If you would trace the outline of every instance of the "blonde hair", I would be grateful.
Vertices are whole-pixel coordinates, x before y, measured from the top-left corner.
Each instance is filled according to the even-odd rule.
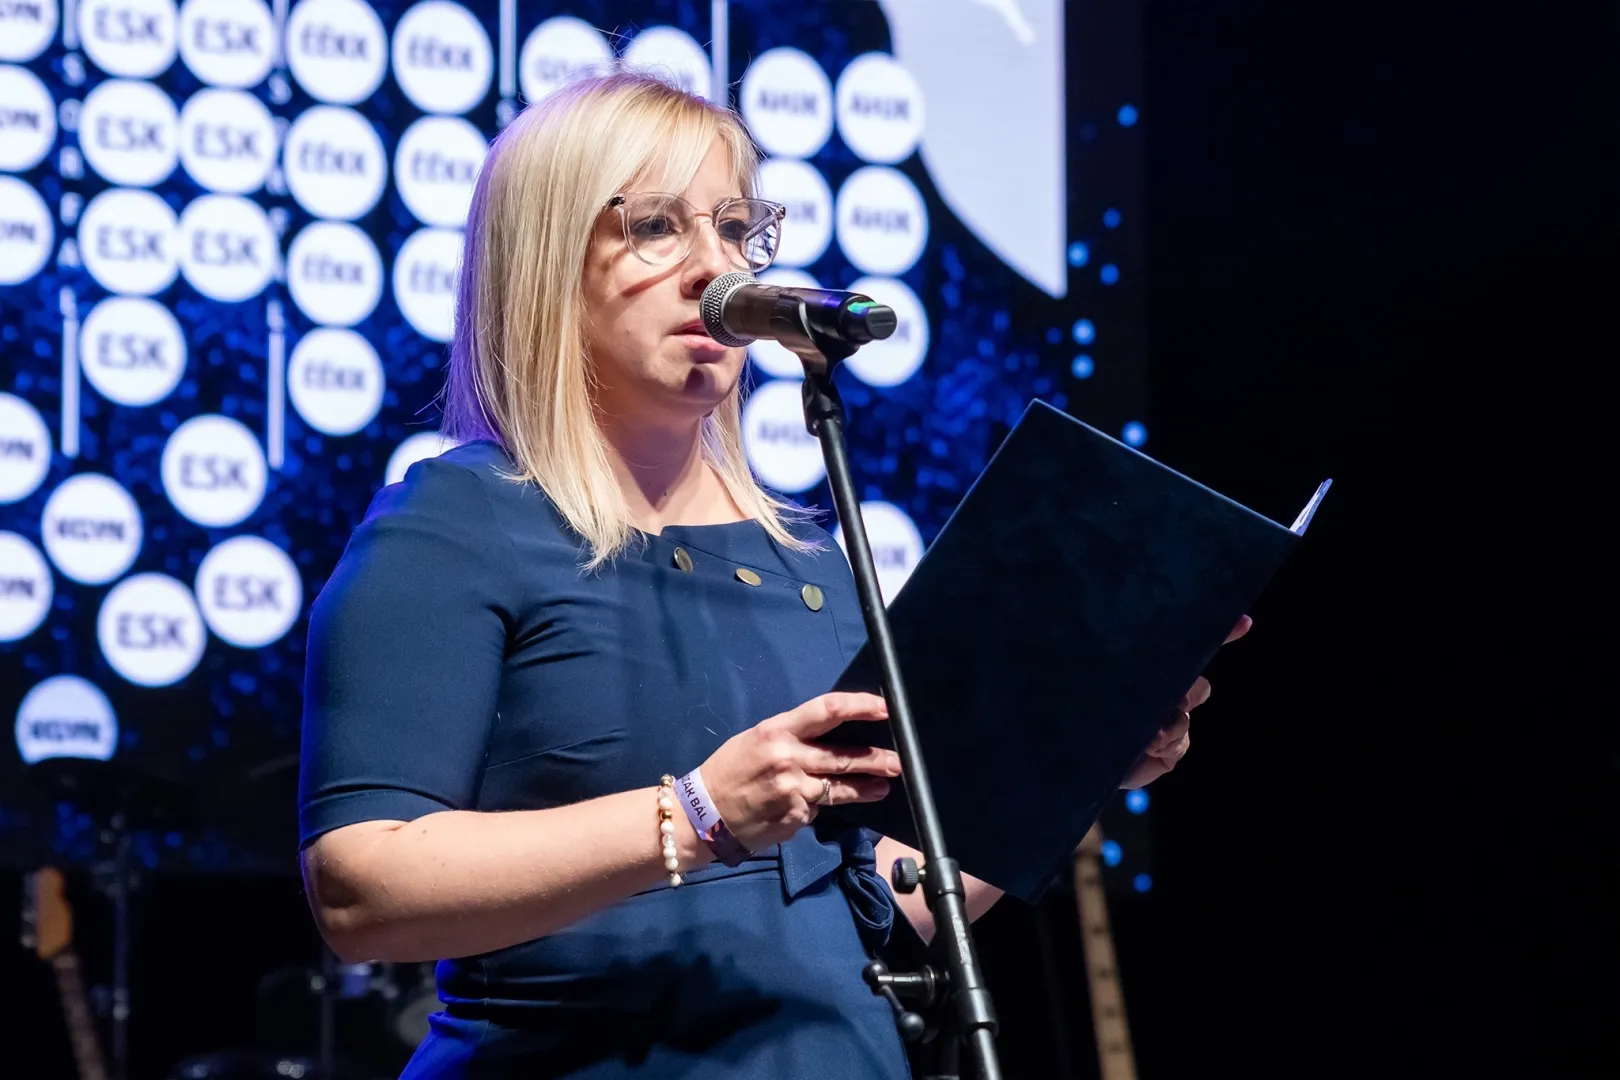
[[[745,196],[756,191],[759,155],[738,116],[647,74],[620,71],[572,82],[525,110],[495,139],[478,177],[467,220],[450,361],[442,400],[444,434],[458,441],[487,438],[500,444],[517,466],[511,480],[536,482],[590,549],[589,569],[595,569],[628,547],[637,535],[593,408],[582,281],[585,261],[599,214],[611,197],[641,177],[656,190],[683,191],[718,136],[728,148],[736,181]],[[742,443],[740,393],[736,388],[704,422],[702,452],[744,514],[758,521],[778,543],[801,551],[818,546],[794,536],[786,525],[806,512],[765,492],[749,470]]]

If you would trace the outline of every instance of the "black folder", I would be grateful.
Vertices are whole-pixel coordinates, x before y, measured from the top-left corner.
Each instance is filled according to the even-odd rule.
[[[901,667],[949,851],[964,871],[1032,903],[1069,867],[1073,851],[1182,697],[1294,548],[1331,482],[1323,482],[1291,528],[1282,526],[1038,400],[1028,407],[887,608]],[[897,783],[886,800],[828,811],[916,847],[918,840],[902,786]],[[867,644],[839,679],[835,689],[879,691],[876,665]],[[847,723],[825,737],[827,743],[893,745],[887,724]]]

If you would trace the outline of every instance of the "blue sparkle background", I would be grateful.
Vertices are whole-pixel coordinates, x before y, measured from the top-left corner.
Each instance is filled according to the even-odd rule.
[[[1093,4],[1066,5],[1069,294],[1055,300],[1010,270],[949,212],[916,155],[897,165],[923,192],[932,230],[923,256],[903,277],[930,315],[930,351],[919,373],[899,386],[880,390],[842,373],[853,461],[862,496],[900,505],[930,541],[1018,415],[1037,396],[1121,437],[1145,442],[1141,238],[1140,60],[1134,47],[1123,49]],[[106,472],[130,490],[146,519],[143,546],[128,574],[160,570],[189,585],[209,548],[233,535],[260,535],[291,554],[302,576],[306,612],[376,492],[393,449],[412,433],[434,430],[446,347],[414,332],[386,288],[376,311],[354,328],[376,347],[387,379],[381,410],[361,432],[340,438],[321,435],[286,408],[283,462],[254,515],[227,530],[198,527],[170,506],[157,471],[165,440],[180,423],[203,412],[232,416],[266,439],[271,304],[278,304],[286,320],[286,355],[311,326],[278,281],[245,303],[223,304],[199,295],[182,277],[154,298],[174,311],[188,342],[187,371],[169,398],[141,409],[112,404],[81,384],[78,456],[63,455],[61,362],[64,288],[82,319],[105,293],[71,256],[76,214],[108,184],[86,166],[75,169],[77,134],[63,128],[51,156],[23,175],[57,212],[56,258],[33,280],[0,291],[0,366],[7,389],[29,401],[47,421],[56,453],[48,477],[29,498],[0,507],[0,526],[40,544],[40,516],[50,492],[73,473]],[[108,695],[120,723],[116,764],[141,777],[151,805],[168,811],[137,822],[135,853],[147,866],[178,870],[289,874],[295,870],[294,798],[305,618],[269,648],[241,650],[212,637],[196,670],[175,686],[153,689],[129,685],[108,666],[96,642],[96,612],[111,585],[86,587],[56,574],[53,606],[43,626],[22,641],[0,644],[0,715],[9,725],[27,689],[48,676],[70,672],[91,680]],[[730,5],[728,61],[733,97],[751,57],[785,44],[811,53],[833,82],[854,56],[891,47],[881,7],[868,1],[736,0]],[[97,857],[95,807],[54,796],[35,781],[10,742],[0,754],[0,862],[84,865]],[[643,28],[672,24],[707,44],[712,35],[708,0],[579,0],[518,5],[517,43],[544,19],[566,13],[590,21],[621,46]],[[80,100],[104,77],[79,51],[66,49],[59,38],[28,66],[58,101]],[[378,244],[388,282],[394,253],[418,225],[391,184],[375,209],[355,222]],[[357,110],[377,128],[390,164],[398,136],[420,115],[390,76]],[[290,120],[315,103],[281,67],[251,92],[278,118]],[[312,219],[274,178],[255,197],[286,244]],[[834,190],[862,163],[835,132],[812,161]],[[834,244],[807,270],[827,287],[844,288],[861,275]],[[203,190],[179,167],[154,190],[178,213]],[[179,103],[203,86],[178,59],[153,81]],[[488,136],[498,130],[499,88],[494,84],[484,102],[465,116]],[[497,3],[474,0],[467,4],[498,42]],[[390,34],[409,3],[381,0],[372,4]],[[825,484],[796,498],[830,508]]]

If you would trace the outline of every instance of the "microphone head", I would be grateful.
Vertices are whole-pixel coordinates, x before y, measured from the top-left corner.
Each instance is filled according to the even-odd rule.
[[[700,297],[700,316],[707,332],[715,341],[728,346],[742,346],[751,343],[755,338],[734,333],[724,325],[723,312],[726,301],[735,290],[743,286],[756,283],[757,279],[751,274],[739,270],[720,275],[710,282]]]

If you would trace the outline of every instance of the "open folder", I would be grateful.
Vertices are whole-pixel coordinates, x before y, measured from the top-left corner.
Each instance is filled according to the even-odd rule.
[[[1068,868],[1074,850],[1152,739],[1299,540],[1331,482],[1321,484],[1292,527],[1285,528],[1038,400],[1026,410],[887,609],[948,850],[965,871],[1031,903]],[[902,786],[897,783],[885,801],[829,810],[916,847],[916,833]],[[879,691],[877,668],[868,644],[853,660],[834,689]],[[826,735],[824,742],[892,746],[888,725],[851,722]]]

